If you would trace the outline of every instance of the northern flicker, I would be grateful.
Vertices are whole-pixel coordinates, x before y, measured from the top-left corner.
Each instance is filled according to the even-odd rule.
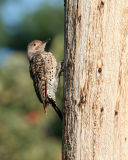
[[[47,110],[47,104],[48,106],[49,102],[62,120],[62,114],[56,104],[56,94],[55,96],[58,87],[60,74],[61,70],[61,65],[59,64],[57,64],[57,62],[55,58],[51,52],[47,52],[45,51],[46,41],[44,42],[37,40],[35,40],[28,44],[27,52],[28,50],[28,58],[30,65],[29,69],[30,71],[30,75],[33,81],[34,87],[38,98],[43,105],[45,113]]]

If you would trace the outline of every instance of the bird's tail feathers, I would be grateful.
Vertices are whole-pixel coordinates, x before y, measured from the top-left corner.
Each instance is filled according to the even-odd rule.
[[[61,120],[63,119],[63,116],[60,110],[57,106],[55,101],[51,98],[49,98],[49,101],[56,112]]]
[[[44,111],[46,114],[47,110],[47,105],[45,105],[44,107]]]

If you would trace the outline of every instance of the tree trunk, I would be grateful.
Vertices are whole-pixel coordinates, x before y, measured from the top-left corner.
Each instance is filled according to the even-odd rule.
[[[128,0],[123,0],[65,0],[65,63],[64,86],[64,109],[63,132],[63,160],[128,160]]]

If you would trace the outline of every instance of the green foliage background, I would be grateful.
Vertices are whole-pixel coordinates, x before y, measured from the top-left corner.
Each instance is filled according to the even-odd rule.
[[[26,54],[27,43],[35,39],[46,40],[44,39],[52,38],[47,47],[47,50],[53,52],[58,61],[63,59],[64,46],[63,33],[64,24],[63,11],[63,6],[57,6],[57,7],[46,4],[33,13],[29,13],[25,15],[21,23],[16,25],[12,27],[6,26],[3,22],[0,15],[0,48],[5,47],[13,49],[12,54],[8,56],[8,57],[4,63],[0,68],[0,160],[61,160],[61,123],[59,119],[53,110],[49,105],[48,109],[47,114],[44,113],[42,105],[39,102],[34,91],[32,80],[30,79],[28,67],[29,67]],[[61,78],[60,86],[57,95],[57,103],[62,110],[63,99],[62,101],[62,89],[63,83]],[[1,1],[1,5],[5,2]]]

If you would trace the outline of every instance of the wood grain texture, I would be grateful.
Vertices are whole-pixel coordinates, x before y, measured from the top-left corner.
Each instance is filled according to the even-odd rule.
[[[64,86],[64,108],[63,137],[63,160],[128,160],[128,1],[124,0],[65,0],[65,63]]]

